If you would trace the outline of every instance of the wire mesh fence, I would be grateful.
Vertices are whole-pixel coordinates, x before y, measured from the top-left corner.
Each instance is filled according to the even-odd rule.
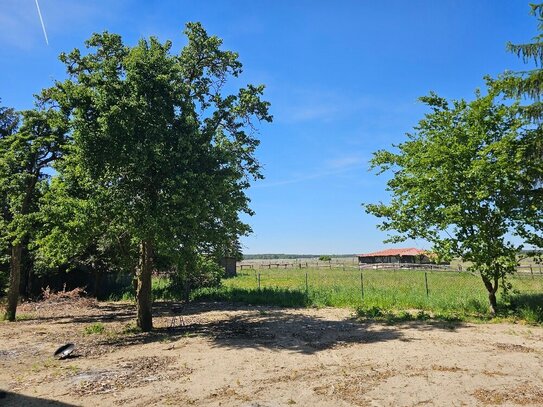
[[[238,271],[238,278],[227,281],[227,286],[231,288],[273,291],[293,291],[305,293],[309,303],[324,306],[374,306],[386,308],[423,309],[443,311],[485,312],[488,308],[488,294],[479,275],[467,272],[435,270],[394,269],[360,269],[356,267],[346,268],[341,266],[328,268],[304,268],[300,269],[262,268],[244,269]],[[508,281],[512,283],[512,296],[539,295],[543,294],[543,275],[538,273],[517,273],[510,276]]]

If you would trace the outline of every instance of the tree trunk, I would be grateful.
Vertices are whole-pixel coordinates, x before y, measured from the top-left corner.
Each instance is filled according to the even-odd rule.
[[[21,274],[22,244],[19,243],[11,247],[10,272],[9,287],[7,297],[7,303],[5,315],[5,319],[11,321],[15,321],[16,317],[16,311],[18,303],[19,295]]]
[[[11,246],[10,267],[10,278],[7,299],[7,303],[5,315],[5,319],[11,321],[15,321],[16,317],[16,311],[19,299],[21,275],[21,270],[23,247],[23,243],[21,242]],[[28,185],[27,185],[20,213],[23,215],[28,215],[31,200],[39,174],[35,174],[30,180]]]
[[[497,312],[497,302],[495,292],[489,292],[488,296],[490,305],[490,310],[492,315],[495,316]]]
[[[32,296],[31,288],[32,268],[32,262],[30,261],[28,247],[29,241],[28,237],[23,240],[22,244],[21,263],[20,275],[21,275],[19,294],[20,297],[24,297],[28,298]]]
[[[34,280],[33,266],[34,265],[30,264],[27,269],[26,277],[27,279],[25,290],[25,294],[29,299],[29,297],[33,297],[33,282],[34,284],[33,278]]]
[[[497,311],[497,307],[496,292],[498,288],[498,280],[496,277],[493,286],[491,282],[487,277],[483,276],[482,277],[483,281],[486,288],[488,292],[488,296],[490,308],[490,311],[493,316],[496,315]]]
[[[147,332],[152,330],[152,302],[151,279],[153,268],[153,244],[148,240],[143,240],[140,245],[140,262],[137,273],[137,288],[136,292],[137,314],[137,325],[142,331]]]
[[[94,271],[94,279],[93,296],[98,299],[100,294],[100,290],[101,280],[102,274],[100,269],[98,268],[97,267]]]

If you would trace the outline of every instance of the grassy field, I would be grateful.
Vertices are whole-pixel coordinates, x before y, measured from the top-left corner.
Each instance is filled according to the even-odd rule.
[[[488,303],[486,291],[479,276],[468,273],[412,270],[366,270],[362,272],[357,269],[310,269],[259,269],[238,271],[238,277],[224,280],[221,288],[203,289],[193,292],[193,299],[210,299],[232,301],[254,304],[271,304],[283,306],[325,306],[357,308],[360,313],[378,314],[384,312],[403,312],[408,311],[464,319],[471,316],[478,318],[488,318]],[[502,317],[515,317],[532,322],[543,322],[543,277],[539,275],[516,275],[510,277],[513,289],[509,298],[499,297]]]

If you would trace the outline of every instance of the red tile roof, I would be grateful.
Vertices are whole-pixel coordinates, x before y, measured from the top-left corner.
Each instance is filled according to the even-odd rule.
[[[414,248],[396,248],[394,249],[388,249],[376,252],[364,254],[359,254],[358,257],[364,257],[385,256],[414,256],[428,253],[426,251]]]

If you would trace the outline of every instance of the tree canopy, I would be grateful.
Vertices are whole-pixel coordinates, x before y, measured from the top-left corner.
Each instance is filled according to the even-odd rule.
[[[539,34],[534,37],[531,42],[520,44],[514,44],[510,42],[507,45],[507,50],[521,58],[527,64],[533,64],[533,67],[521,72],[516,72],[508,71],[499,77],[497,81],[492,81],[493,84],[507,95],[516,98],[524,98],[529,102],[521,107],[522,112],[529,120],[540,122],[543,117],[543,104],[540,99],[543,93],[543,4],[530,4],[531,12],[536,18],[538,22],[537,26]]]
[[[137,270],[138,326],[145,330],[152,329],[151,298],[151,271],[156,270],[158,257],[164,266],[183,268],[180,263],[196,262],[198,253],[209,254],[235,245],[239,235],[248,233],[251,228],[240,220],[239,213],[252,214],[245,191],[252,180],[261,178],[260,165],[253,154],[259,142],[255,135],[254,121],[272,121],[268,111],[269,103],[260,99],[265,87],[249,85],[232,94],[224,91],[229,78],[240,76],[243,68],[235,52],[221,50],[221,39],[209,35],[199,23],[189,23],[186,27],[187,45],[177,54],[172,54],[170,40],[162,43],[153,37],[141,40],[133,47],[125,45],[119,35],[109,33],[95,34],[86,42],[87,54],[77,49],[60,57],[67,67],[68,79],[45,91],[44,95],[69,113],[71,134],[73,141],[71,156],[58,171],[63,179],[75,179],[70,175],[78,172],[87,184],[82,199],[101,209],[108,224],[101,222],[100,228],[120,232],[129,238],[139,255]],[[56,194],[62,199],[71,199],[68,194]]]
[[[1,222],[0,240],[2,241],[3,251],[9,252],[10,278],[6,311],[6,318],[11,321],[15,320],[16,310],[19,295],[23,249],[27,248],[29,239],[34,227],[35,215],[38,210],[38,202],[44,182],[49,176],[43,171],[62,156],[66,140],[67,126],[66,116],[58,110],[37,108],[20,113],[21,123],[17,126],[18,120],[13,112],[8,120],[2,120],[2,136],[0,140],[0,197],[3,208]]]
[[[496,312],[496,295],[500,282],[506,288],[505,275],[515,270],[518,252],[522,245],[511,242],[511,235],[525,236],[534,234],[534,222],[541,217],[541,205],[532,205],[531,179],[525,168],[526,145],[518,134],[528,123],[518,113],[518,105],[499,101],[493,93],[486,96],[478,95],[471,103],[461,100],[449,102],[433,93],[420,99],[431,109],[408,136],[408,140],[397,146],[397,151],[379,150],[372,159],[372,166],[381,173],[389,171],[392,175],[387,185],[392,197],[390,203],[365,204],[366,211],[383,219],[380,228],[399,232],[390,241],[399,241],[409,238],[422,238],[432,243],[437,253],[442,257],[457,256],[471,263],[471,269],[480,273],[489,295],[491,311]]]

